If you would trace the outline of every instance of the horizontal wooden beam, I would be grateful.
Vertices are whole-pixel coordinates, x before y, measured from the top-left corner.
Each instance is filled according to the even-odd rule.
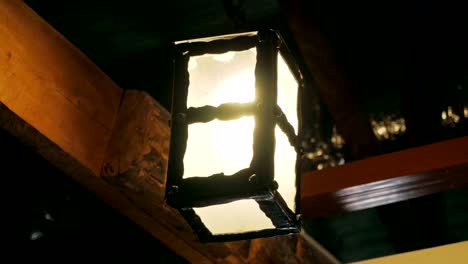
[[[302,177],[301,210],[305,217],[317,217],[343,211],[351,211],[374,207],[390,203],[401,201],[468,185],[468,136],[382,155],[353,162],[341,166],[305,173]]]

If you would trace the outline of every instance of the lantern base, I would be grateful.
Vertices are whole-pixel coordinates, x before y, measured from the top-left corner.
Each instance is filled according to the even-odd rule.
[[[221,242],[259,238],[293,234],[300,232],[300,226],[296,216],[286,205],[279,194],[273,191],[267,195],[257,196],[254,198],[237,200],[222,204],[214,204],[209,206],[199,207],[188,207],[180,208],[179,211],[184,218],[194,231],[200,241],[205,243],[212,242]]]

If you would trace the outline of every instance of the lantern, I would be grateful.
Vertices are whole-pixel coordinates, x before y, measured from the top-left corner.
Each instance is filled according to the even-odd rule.
[[[175,42],[173,102],[172,107],[170,154],[166,187],[166,200],[169,205],[177,209],[192,228],[200,240],[206,242],[235,240],[295,233],[299,231],[298,216],[299,158],[298,136],[301,132],[299,101],[303,84],[302,75],[282,37],[274,30],[251,32]]]

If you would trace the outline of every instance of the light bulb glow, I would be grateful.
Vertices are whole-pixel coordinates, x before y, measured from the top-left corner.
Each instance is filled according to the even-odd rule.
[[[296,182],[295,183],[296,173],[295,171],[297,155],[294,148],[290,143],[287,137],[277,125],[275,131],[276,146],[275,147],[275,173],[275,181],[277,181],[279,186],[278,191],[290,209],[294,212],[295,208]],[[294,128],[296,134],[298,130],[297,102],[298,92],[298,83],[286,63],[283,57],[279,53],[278,60],[278,96],[277,103],[286,116],[289,122]]]
[[[217,173],[224,173],[229,176],[249,166],[253,155],[253,140],[254,120],[253,115],[234,120],[224,121],[215,120],[205,123],[196,123],[189,125],[187,146],[184,158],[184,178],[210,176]],[[233,102],[240,103],[254,102],[255,98],[255,72],[256,50],[251,49],[245,51],[228,53],[216,55],[205,55],[192,57],[189,62],[195,61],[189,69],[190,83],[187,101],[188,107],[199,107],[207,105],[217,106],[221,104]]]

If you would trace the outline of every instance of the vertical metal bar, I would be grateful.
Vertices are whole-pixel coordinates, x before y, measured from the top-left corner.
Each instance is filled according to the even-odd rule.
[[[178,192],[178,187],[182,181],[184,172],[183,159],[185,154],[188,135],[188,125],[186,121],[187,101],[189,82],[189,75],[188,68],[189,56],[181,52],[176,50],[174,61],[172,110],[171,129],[171,138],[169,155],[168,172],[166,187],[166,196],[169,197]]]
[[[274,111],[277,102],[277,37],[276,33],[270,30],[263,30],[259,32],[259,43],[257,47],[257,62],[255,72],[256,84],[256,100],[258,111],[255,117],[254,144],[254,157],[251,165],[254,167],[258,183],[262,186],[273,186],[274,166],[274,159],[275,143],[274,130],[275,126]]]
[[[294,210],[295,214],[300,214],[300,200],[301,184],[302,162],[303,149],[302,146],[302,140],[304,139],[303,118],[303,106],[304,100],[303,94],[305,87],[305,83],[303,79],[300,79],[298,84],[297,105],[298,129],[297,134],[297,142],[299,151],[296,152],[296,157],[295,178],[296,176],[295,183],[296,188],[295,201],[295,206]]]

